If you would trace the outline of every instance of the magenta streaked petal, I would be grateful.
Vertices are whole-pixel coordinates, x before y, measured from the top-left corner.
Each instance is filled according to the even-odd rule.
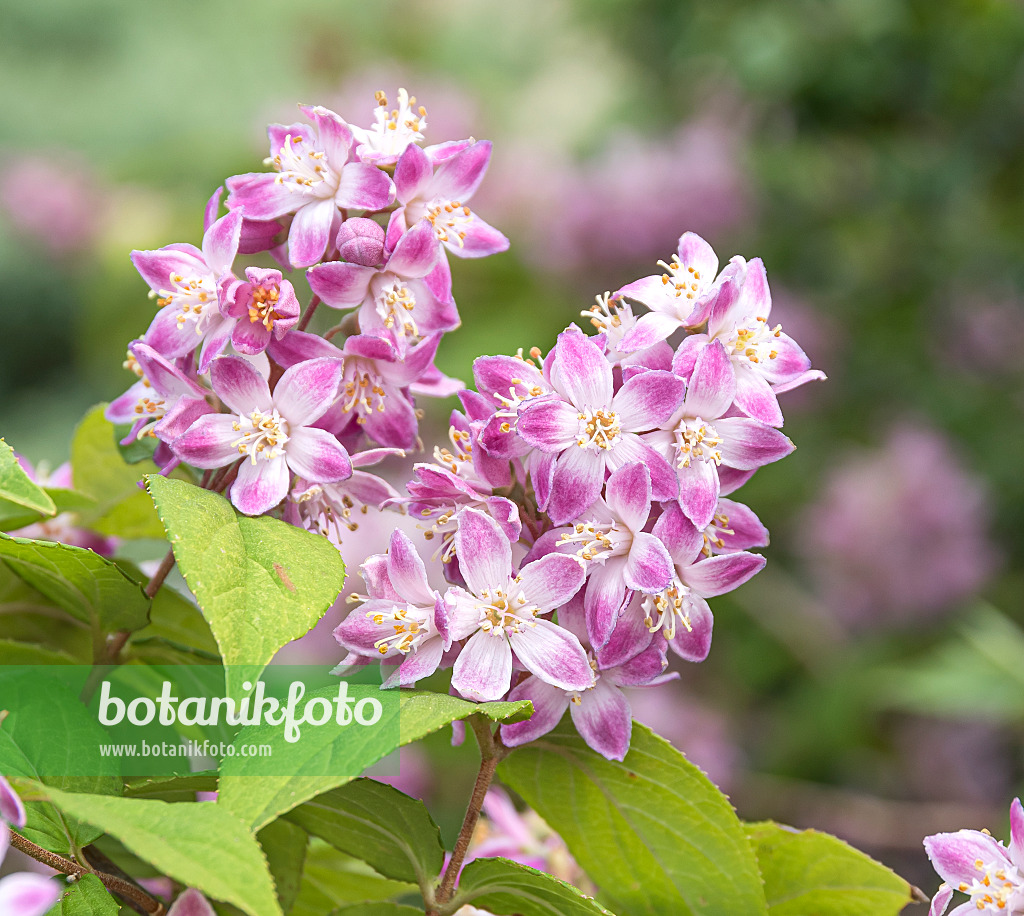
[[[435,602],[435,596],[429,584],[424,564],[411,540],[401,531],[397,529],[391,535],[388,557],[388,571],[390,580],[399,593],[404,599],[422,607],[433,606]]]
[[[231,344],[240,354],[253,355],[264,352],[271,339],[271,332],[260,320],[252,321],[246,316],[236,321],[231,332]]]
[[[467,508],[460,511],[458,517],[459,527],[455,537],[456,551],[460,558],[461,568],[470,590],[478,596],[485,591],[505,586],[511,574],[512,555],[510,542],[494,519],[479,510]]]
[[[756,547],[766,547],[769,542],[769,532],[752,510],[745,505],[726,498],[720,498],[716,516],[722,516],[724,520],[721,526],[714,529],[717,536],[723,541],[725,550],[745,550]]]
[[[569,699],[565,691],[546,683],[535,677],[528,677],[514,688],[509,695],[509,701],[530,700],[533,705],[533,712],[529,720],[501,726],[501,735],[504,744],[509,747],[517,747],[535,740],[553,729],[559,723],[569,704]]]
[[[309,200],[307,196],[294,190],[293,186],[277,180],[278,173],[250,173],[229,178],[225,181],[229,191],[227,203],[230,208],[242,207],[245,218],[257,221],[270,221],[295,211]]]
[[[823,371],[819,370],[809,370],[796,377],[785,382],[776,384],[772,386],[776,394],[780,394],[794,389],[812,381],[826,380],[827,377]]]
[[[665,340],[674,332],[682,326],[682,322],[672,315],[657,311],[653,311],[641,316],[633,328],[624,335],[618,347],[621,352],[630,353],[651,347]]]
[[[995,863],[999,866],[1010,864],[1005,850],[990,836],[974,830],[961,830],[954,833],[942,833],[926,837],[923,842],[928,856],[933,866],[943,880],[955,887],[962,882],[969,884],[981,873],[975,864],[979,860],[986,865]]]
[[[692,375],[698,356],[710,343],[710,338],[705,334],[696,334],[685,337],[674,353],[672,361],[672,372],[681,378],[689,379]]]
[[[42,916],[55,905],[62,895],[61,885],[54,880],[33,873],[17,873],[0,879],[0,913],[22,916]]]
[[[143,340],[156,351],[168,359],[173,360],[191,354],[202,341],[201,336],[196,333],[195,326],[190,320],[179,324],[177,319],[182,313],[180,309],[172,304],[161,309],[157,312],[145,334]]]
[[[621,665],[604,672],[603,676],[617,686],[644,686],[661,677],[667,665],[663,638],[656,642],[652,642]],[[621,621],[617,630],[623,626]]]
[[[675,470],[662,455],[634,433],[623,433],[618,442],[608,455],[607,464],[610,469],[615,470],[629,463],[640,462],[646,466],[651,476],[652,498],[659,501],[675,499],[679,491],[679,485]]]
[[[595,652],[601,669],[611,669],[622,665],[646,650],[650,647],[654,638],[646,623],[644,614],[638,604],[629,605],[619,617],[607,642]]]
[[[605,499],[609,507],[626,525],[633,532],[641,531],[646,524],[650,514],[652,496],[650,472],[641,462],[626,464],[612,473],[606,482]]]
[[[742,470],[752,470],[785,457],[794,451],[795,446],[783,433],[755,419],[743,418],[728,418],[715,420],[715,428],[723,440],[720,449],[724,464]]]
[[[575,446],[580,425],[577,410],[563,400],[554,396],[535,399],[523,408],[516,427],[519,436],[531,446],[551,452],[557,452]]]
[[[593,567],[588,578],[584,595],[584,602],[586,626],[590,642],[595,649],[600,650],[609,643],[629,594],[623,579],[625,560],[620,557],[606,560],[604,564]]]
[[[473,635],[460,653],[454,665],[452,680],[452,686],[459,694],[467,699],[479,702],[500,700],[510,688],[512,672],[512,652],[507,639],[502,636],[493,636],[481,630]]]
[[[382,509],[386,501],[399,498],[400,494],[389,483],[372,473],[354,470],[351,477],[345,482],[345,490],[355,501],[378,509]],[[350,456],[352,459],[354,464],[354,456]]]
[[[200,398],[205,397],[207,391],[193,380],[184,375],[180,369],[151,347],[140,341],[132,344],[129,348],[139,363],[145,376],[152,384],[156,391],[165,397],[174,397],[184,395],[189,395]]]
[[[535,450],[528,459],[529,472],[539,507],[543,512],[547,510],[553,487],[554,473],[557,460],[557,453],[547,453]]]
[[[603,409],[608,407],[612,398],[612,370],[606,358],[598,346],[573,325],[559,335],[552,371],[561,388],[577,408]]]
[[[1024,869],[1024,809],[1019,798],[1015,798],[1011,804],[1010,811],[1010,822],[1011,836],[1009,848],[1009,855],[1014,864],[1019,868]]]
[[[713,519],[720,494],[718,472],[714,464],[700,460],[693,460],[688,467],[678,467],[679,493],[679,504],[687,518],[699,529],[707,527]]]
[[[374,411],[367,415],[364,430],[375,442],[382,446],[404,449],[412,449],[416,445],[418,422],[413,406],[406,397],[394,391],[388,393],[384,412]]]
[[[282,339],[272,341],[268,346],[268,355],[284,368],[289,368],[297,363],[316,358],[343,358],[344,352],[325,339],[315,334],[295,330],[291,330]]]
[[[626,560],[623,576],[625,583],[629,588],[649,594],[659,592],[668,586],[674,576],[674,569],[671,557],[663,544],[653,535],[642,532],[634,535],[634,540]]]
[[[427,219],[422,219],[402,235],[385,267],[388,272],[404,278],[423,278],[432,271],[440,256],[440,248],[431,223]]]
[[[321,417],[336,399],[343,372],[343,361],[331,358],[320,358],[299,363],[287,369],[278,382],[274,394],[274,404],[292,427],[308,425]]]
[[[395,201],[395,187],[390,177],[383,170],[371,165],[356,162],[346,164],[341,171],[341,179],[333,201],[337,207],[361,209],[369,211],[382,210]]]
[[[334,308],[352,308],[359,305],[368,296],[370,280],[378,274],[376,269],[355,264],[332,261],[314,266],[306,274],[311,290],[322,299],[323,303]]]
[[[292,431],[285,447],[287,464],[295,473],[312,483],[334,483],[349,478],[352,474],[352,467],[347,451],[333,435],[325,430],[309,427],[303,427]]]
[[[685,408],[687,416],[711,420],[721,417],[728,409],[734,399],[736,388],[735,373],[730,359],[722,343],[716,340],[702,349],[697,358],[685,396]]]
[[[492,396],[497,393],[506,398],[511,390],[523,385],[528,388],[540,386],[545,392],[549,392],[550,388],[537,368],[516,357],[499,355],[477,357],[473,364],[473,373],[477,389],[482,393]]]
[[[190,888],[179,896],[169,910],[167,916],[216,916],[212,907],[203,895],[196,889]]]
[[[811,368],[810,360],[799,345],[788,335],[780,331],[775,339],[773,346],[777,356],[761,363],[759,367],[767,380],[772,383],[782,383],[801,375]]]
[[[196,467],[208,469],[222,467],[230,463],[240,457],[238,449],[232,443],[238,439],[239,433],[234,427],[235,417],[224,414],[208,414],[201,417],[171,443],[174,453],[183,461]]]
[[[395,600],[385,599],[372,599],[352,609],[339,626],[335,628],[334,635],[339,644],[351,652],[357,653],[379,658],[380,654],[375,644],[384,634],[382,625],[375,624],[373,617],[376,614],[390,615],[397,603],[402,603],[396,595]]]
[[[578,639],[568,631],[544,618],[537,618],[530,626],[517,632],[510,633],[508,639],[519,662],[529,671],[547,683],[565,690],[583,690],[594,684],[594,675],[586,655]]]
[[[759,555],[745,552],[738,552],[702,559],[685,569],[685,584],[704,597],[715,597],[733,590],[747,581],[765,566],[765,558]]]
[[[776,396],[768,382],[749,361],[742,359],[734,363],[736,381],[735,404],[746,415],[774,427],[781,427],[785,421]]]
[[[141,399],[150,396],[151,389],[142,381],[138,380],[129,389],[110,403],[106,409],[104,415],[106,419],[115,424],[121,424],[136,423],[139,419],[139,415],[135,409]]]
[[[504,497],[490,497],[485,500],[488,513],[495,519],[511,544],[518,542],[522,529],[522,523],[520,519],[518,506],[510,500]]]
[[[211,383],[214,390],[228,408],[237,414],[247,416],[255,410],[266,413],[270,410],[272,402],[270,391],[266,380],[254,367],[251,363],[239,357],[225,356],[214,361],[211,366]]]
[[[398,200],[404,204],[419,196],[433,175],[433,165],[425,152],[414,144],[410,144],[398,159],[395,169],[394,178]]]
[[[628,751],[631,735],[631,712],[629,704],[623,692],[602,677],[595,686],[581,695],[580,702],[570,704],[570,713],[580,735],[590,747],[608,759],[623,761]]]
[[[483,140],[475,143],[451,157],[446,159],[438,169],[429,185],[429,196],[451,200],[467,201],[473,195],[485,175],[493,147],[490,141]]]
[[[943,883],[932,899],[929,911],[929,916],[941,916],[945,913],[953,894],[953,888],[948,885]]]
[[[465,230],[466,234],[460,245],[451,240],[444,242],[445,247],[453,254],[462,258],[479,258],[506,251],[511,243],[505,235],[481,218],[478,214],[474,213]]]
[[[684,513],[678,504],[668,505],[655,524],[653,534],[663,542],[674,561],[682,565],[688,565],[696,559],[704,545],[704,538],[702,529],[696,527]]]
[[[26,811],[20,798],[7,781],[4,776],[0,773],[0,820],[19,829],[24,828],[26,824]]]
[[[702,662],[709,655],[713,632],[713,615],[708,604],[703,598],[691,594],[690,599],[689,619],[690,627],[685,626],[677,620],[675,633],[669,644],[675,653],[685,660],[693,662]]]
[[[441,663],[444,652],[444,644],[442,638],[435,636],[424,641],[415,649],[407,655],[397,670],[396,675],[397,686],[408,687],[414,686],[417,681],[427,677],[435,672]],[[391,686],[389,683],[383,686]]]
[[[261,515],[278,505],[288,494],[290,478],[290,472],[286,461],[282,458],[258,461],[254,464],[251,460],[245,460],[239,467],[238,475],[230,490],[230,498],[235,507],[245,515],[254,516]]]
[[[669,420],[682,403],[686,389],[685,383],[670,372],[659,370],[651,370],[631,377],[613,398],[610,408],[618,415],[623,430],[634,431],[645,431],[661,426]]]
[[[197,420],[203,416],[213,414],[214,411],[204,399],[182,397],[177,402],[153,428],[154,434],[165,443],[170,443],[181,435]]]
[[[329,199],[319,199],[308,202],[296,211],[289,231],[288,244],[289,260],[294,267],[308,267],[319,261],[324,255],[330,237],[333,220],[337,210],[333,201]]]
[[[318,145],[326,154],[330,164],[337,170],[347,160],[353,141],[351,129],[339,115],[323,106],[309,106],[301,105],[300,110],[316,124]]]
[[[178,274],[185,277],[208,275],[210,271],[198,249],[189,245],[186,251],[167,247],[156,250],[133,250],[130,256],[133,264],[149,286],[157,291],[171,287],[171,274]]]
[[[198,370],[200,374],[206,374],[214,360],[223,354],[232,336],[233,331],[237,323],[236,319],[219,316],[211,322],[204,337],[198,363]]]
[[[724,496],[733,493],[750,480],[756,472],[756,469],[746,470],[740,470],[724,465],[719,467],[718,472],[720,483],[720,493]]]
[[[205,234],[216,220],[220,205],[220,200],[223,194],[224,189],[222,185],[216,189],[208,200],[204,212],[203,230]]]
[[[559,608],[570,600],[581,588],[585,579],[584,567],[575,557],[556,553],[551,553],[523,567],[517,578],[528,603],[537,607],[542,614]]]
[[[692,267],[705,279],[709,281],[715,277],[718,271],[719,261],[711,245],[696,233],[689,231],[681,236],[678,243],[677,250],[679,261],[688,267]]]
[[[218,278],[230,270],[238,250],[240,240],[243,217],[241,208],[236,208],[214,222],[204,235],[202,247],[205,262]]]
[[[572,445],[560,454],[556,460],[551,483],[551,492],[547,504],[547,511],[553,525],[562,525],[576,518],[592,505],[599,498],[604,482],[605,461],[604,457],[589,450]]]

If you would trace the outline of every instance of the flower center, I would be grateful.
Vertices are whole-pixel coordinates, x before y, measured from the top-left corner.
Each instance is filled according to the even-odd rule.
[[[578,447],[605,450],[612,448],[615,444],[621,432],[621,424],[616,413],[609,410],[600,409],[593,411],[588,409],[580,413],[578,417],[580,422],[577,443]]]
[[[340,178],[329,166],[325,153],[319,150],[308,148],[309,144],[301,134],[293,136],[289,134],[275,156],[265,162],[274,166],[281,173],[275,178],[276,183],[289,185],[291,189],[309,195],[321,198],[328,198],[333,196],[337,189]]]
[[[968,895],[978,911],[983,913],[1006,914],[1017,910],[1008,910],[1008,903],[1021,904],[1024,891],[1024,879],[1016,868],[999,863],[985,862],[981,859],[976,859],[974,864],[975,868],[982,876],[972,878],[971,883],[961,882],[956,889]]]
[[[387,655],[392,649],[404,655],[413,650],[431,631],[429,615],[427,610],[409,605],[397,606],[392,607],[391,613],[367,612],[367,616],[378,626],[391,626],[393,633],[376,641],[373,645],[381,655]]]
[[[261,286],[254,287],[248,311],[250,323],[262,323],[268,332],[272,330],[274,322],[284,317],[275,310],[281,293],[278,286]]]
[[[535,626],[536,607],[527,604],[527,598],[521,593],[514,596],[506,594],[502,588],[483,590],[480,596],[485,603],[480,606],[480,628],[494,636],[503,636],[510,633],[517,633],[527,628]]]
[[[410,97],[405,89],[398,89],[398,106],[389,110],[387,95],[382,91],[375,92],[375,98],[378,107],[374,111],[375,123],[374,127],[364,133],[366,144],[373,151],[388,157],[400,155],[409,144],[421,142],[424,138],[423,132],[427,127],[427,110],[421,105],[417,106],[417,100],[415,96]]]
[[[342,494],[340,500],[331,499],[321,485],[313,485],[296,495],[293,491],[292,498],[307,529],[318,532],[329,539],[334,535],[334,540],[340,542],[343,527],[351,531],[358,530],[358,523],[351,519],[354,501],[346,494]]]
[[[682,420],[675,430],[674,435],[678,457],[677,466],[681,468],[690,466],[692,460],[697,459],[720,465],[722,461],[722,455],[718,447],[724,441],[717,433],[714,427],[699,418]]]
[[[560,543],[577,543],[581,545],[575,554],[585,561],[602,562],[609,558],[628,554],[633,538],[632,532],[623,528],[616,522],[605,522],[591,521],[584,523],[576,523],[572,529],[561,536]]]
[[[430,221],[434,228],[436,236],[441,242],[455,244],[462,249],[468,232],[468,227],[473,219],[473,214],[470,208],[454,200],[445,202],[437,201],[427,208],[425,215]]]
[[[158,296],[158,304],[162,307],[173,305],[181,310],[176,320],[179,328],[183,327],[187,321],[195,322],[197,335],[202,335],[206,324],[204,311],[206,306],[217,301],[217,297],[214,285],[213,275],[187,277],[174,273],[169,276],[170,287],[150,294]]]
[[[360,366],[360,361],[352,361],[351,367],[346,360],[345,375],[341,389],[342,409],[346,413],[354,410],[358,413],[356,423],[365,424],[366,415],[385,410],[385,391],[380,376],[364,363]]]
[[[674,254],[670,263],[659,261],[657,265],[664,268],[666,272],[662,275],[662,282],[679,302],[676,307],[682,320],[688,317],[690,312],[693,301],[699,297],[707,283],[707,278],[702,278],[700,272],[693,267],[682,264],[679,259],[678,254]]]
[[[378,291],[375,299],[377,312],[386,328],[396,331],[406,336],[414,337],[419,335],[418,328],[412,314],[416,301],[412,291],[403,285],[396,277],[391,283]]]
[[[775,359],[778,354],[776,340],[781,334],[781,324],[770,328],[765,317],[757,317],[754,327],[740,327],[736,329],[732,338],[727,338],[723,342],[733,355],[746,357],[751,363],[758,364]]]
[[[717,550],[721,550],[726,546],[722,535],[732,535],[736,532],[729,527],[730,521],[728,516],[723,513],[716,513],[711,522],[703,531],[703,538],[704,542],[701,551],[705,556],[709,557]]]
[[[281,417],[276,408],[265,414],[256,409],[247,417],[240,415],[232,427],[243,434],[231,444],[233,448],[237,448],[240,454],[249,456],[255,466],[258,459],[269,460],[277,459],[285,454],[284,445],[289,441],[287,420]]]
[[[675,637],[677,625],[681,624],[688,632],[692,632],[691,614],[693,606],[690,596],[690,588],[674,577],[668,588],[657,594],[644,596],[642,607],[646,614],[645,623],[651,633],[662,632],[666,640],[671,640]]]

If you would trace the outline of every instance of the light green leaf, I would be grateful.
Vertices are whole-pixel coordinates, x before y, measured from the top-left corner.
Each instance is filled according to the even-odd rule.
[[[833,836],[811,830],[799,831],[770,822],[745,825],[761,869],[770,916],[859,916],[868,912],[874,916],[896,916],[912,899],[910,885],[886,867]]]
[[[184,651],[207,656],[212,660],[219,659],[219,650],[209,625],[196,605],[169,587],[162,587],[153,598],[149,625],[133,634],[129,644],[132,648],[155,641]]]
[[[322,841],[314,839],[310,842],[298,896],[292,908],[290,916],[323,916],[339,905],[375,901],[372,905],[382,907],[383,902],[419,892],[415,885],[388,880],[376,874],[366,863],[347,856]],[[422,916],[422,906],[416,913]]]
[[[179,568],[211,628],[228,671],[229,695],[239,695],[242,680],[256,677],[277,651],[284,645],[306,634],[332,605],[343,587],[346,569],[335,547],[325,538],[269,517],[251,518],[237,515],[225,498],[184,482],[153,475],[147,478],[147,486],[163,522]]]
[[[164,874],[215,899],[230,903],[251,916],[282,916],[263,850],[246,826],[221,805],[210,803],[188,803],[170,804],[157,800],[122,798],[67,793],[41,787],[61,810],[113,836],[133,853],[154,866]]]
[[[0,512],[4,512],[11,505],[25,509],[34,514],[51,517],[55,515],[57,510],[53,501],[47,493],[29,477],[19,464],[10,445],[0,437]]]
[[[66,653],[45,648],[37,644],[4,639],[0,639],[0,666],[55,665],[71,665],[76,664],[76,659]]]
[[[463,871],[459,880],[457,902],[482,908],[498,916],[610,916],[609,911],[571,885],[548,874],[504,858],[485,858],[471,861]]]
[[[634,916],[698,916],[763,916],[767,912],[757,864],[744,831],[729,802],[704,774],[666,741],[634,722],[631,748],[624,761],[610,761],[591,750],[565,723],[531,745],[517,749],[500,765],[499,774],[564,839],[572,855],[600,889],[600,897],[613,909]]]
[[[339,849],[366,862],[384,877],[427,886],[439,875],[444,863],[444,853],[439,830],[422,802],[411,798],[392,787],[367,778],[361,778],[303,804],[289,813],[287,819]]]
[[[410,691],[382,691],[374,686],[349,684],[349,695],[357,700],[376,696],[384,706],[380,721],[372,727],[347,726],[341,735],[335,727],[305,728],[299,741],[288,744],[279,727],[257,726],[242,728],[234,744],[268,745],[273,749],[270,756],[229,756],[222,764],[219,801],[244,819],[256,830],[302,803],[351,781],[395,749],[475,712],[497,721],[520,721],[533,709],[529,702],[476,704],[445,695]],[[339,690],[334,686],[308,692],[303,702],[318,696],[331,700]]]
[[[121,909],[117,902],[95,875],[84,875],[68,888],[58,903],[48,912],[54,916],[116,916]]]
[[[69,512],[80,513],[90,511],[96,503],[91,498],[75,491],[61,488],[43,487],[43,491],[54,503],[57,515]],[[0,500],[0,531],[12,531],[37,522],[45,521],[50,516]]]
[[[115,563],[87,549],[53,542],[33,540],[0,534],[0,558],[25,582],[78,620],[89,625],[95,635],[121,630],[136,630],[146,625],[150,603],[139,584]]]
[[[267,859],[268,865],[275,884],[278,898],[282,911],[287,914],[290,910],[298,894],[306,856],[308,837],[304,830],[297,826],[284,820],[277,820],[267,826],[256,835]]]
[[[365,903],[342,907],[332,911],[330,916],[422,916],[422,908],[390,902],[381,902],[377,903]]]
[[[91,410],[83,419],[76,430],[71,447],[72,474],[76,490],[95,500],[94,508],[81,513],[82,524],[104,534],[127,538],[163,538],[163,529],[150,500],[138,484],[145,474],[156,474],[158,470],[151,460],[129,465],[118,450],[113,426],[102,416],[106,405],[101,404]]]
[[[212,770],[202,772],[155,778],[140,779],[126,784],[123,793],[125,797],[158,799],[170,802],[195,801],[196,792],[216,792],[218,783],[217,771]]]

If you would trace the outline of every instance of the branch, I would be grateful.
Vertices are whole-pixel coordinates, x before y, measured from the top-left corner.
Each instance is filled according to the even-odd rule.
[[[163,904],[133,883],[106,873],[94,871],[36,845],[10,828],[10,837],[11,845],[27,855],[64,874],[79,877],[89,874],[94,874],[110,892],[142,907],[144,911],[152,916],[162,916],[165,912]]]
[[[321,304],[320,296],[314,295],[311,300],[296,329],[299,331],[304,331],[308,325],[319,304]]]
[[[147,597],[152,598],[154,597],[175,564],[175,560],[173,550],[169,550],[161,565],[146,586],[144,590]]]

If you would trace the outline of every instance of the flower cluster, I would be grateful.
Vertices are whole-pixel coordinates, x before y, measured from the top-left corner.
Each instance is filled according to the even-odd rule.
[[[478,257],[507,249],[507,239],[473,212],[468,203],[487,170],[491,149],[488,141],[460,140],[423,147],[427,111],[401,89],[394,108],[381,91],[370,127],[358,127],[323,107],[301,107],[309,123],[269,126],[271,170],[228,178],[227,213],[220,216],[222,188],[207,203],[202,245],[172,244],[156,251],[134,251],[131,258],[160,306],[144,336],[129,344],[126,365],[138,380],[106,410],[109,421],[130,426],[125,442],[148,436],[158,440],[154,458],[166,473],[182,462],[207,471],[206,484],[225,490],[238,510],[251,516],[277,510],[297,524],[328,534],[349,525],[355,504],[379,506],[397,493],[365,468],[418,443],[418,396],[449,396],[463,385],[438,371],[433,360],[442,335],[459,325],[447,255]],[[322,337],[304,330],[320,304],[350,313]],[[288,273],[303,268],[314,298],[303,309]],[[241,265],[238,257],[268,253],[278,266]],[[344,333],[341,347],[330,341]]]
[[[0,879],[0,913],[18,914],[18,916],[39,916],[49,911],[61,896],[61,886],[50,879],[33,873],[15,873]],[[21,800],[4,777],[0,774],[0,865],[4,859],[10,843],[9,827],[21,829],[26,826],[26,811]]]

